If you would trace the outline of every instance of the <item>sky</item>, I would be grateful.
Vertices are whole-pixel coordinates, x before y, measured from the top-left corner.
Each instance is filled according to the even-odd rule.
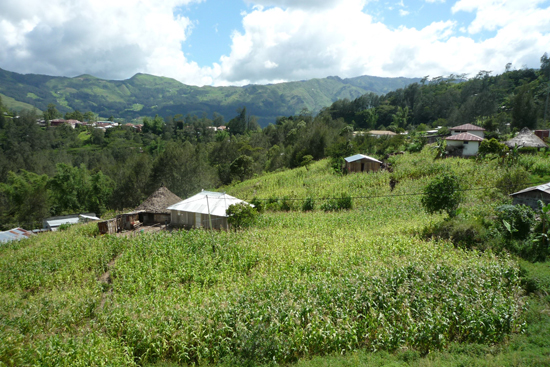
[[[550,0],[47,0],[0,0],[0,68],[14,72],[73,77],[88,73],[100,78],[121,80],[142,73],[173,78],[185,84],[218,86],[274,83],[332,76],[346,78],[367,75],[387,77],[430,77],[466,74],[472,78],[481,70],[503,73],[506,64],[511,63],[513,69],[540,67],[540,57],[546,52],[550,53]]]

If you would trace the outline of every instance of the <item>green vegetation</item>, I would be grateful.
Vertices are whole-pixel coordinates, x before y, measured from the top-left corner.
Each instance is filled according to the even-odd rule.
[[[7,365],[146,365],[207,364],[246,365],[295,362],[299,365],[385,365],[389,363],[416,365],[528,365],[548,363],[550,317],[543,311],[548,309],[550,285],[548,263],[533,263],[515,258],[506,241],[507,233],[500,225],[501,205],[507,201],[495,184],[509,170],[494,160],[479,161],[454,158],[433,161],[431,149],[426,148],[419,153],[392,156],[393,172],[335,175],[327,160],[313,163],[307,171],[304,167],[264,175],[223,188],[231,195],[266,203],[266,211],[248,228],[230,232],[198,230],[165,232],[127,237],[97,236],[96,224],[72,226],[62,232],[46,234],[0,247],[0,363]],[[422,208],[423,189],[444,171],[468,179],[461,211],[452,221],[469,222],[476,231],[484,230],[482,243],[471,242],[463,235],[464,246],[457,246],[454,237],[424,236],[432,228],[449,222],[441,214],[428,215]],[[345,197],[354,201],[350,210],[324,212],[321,204]],[[535,223],[531,222],[528,236],[509,240],[512,245],[529,244],[536,234]],[[270,210],[273,199],[295,203],[286,211]],[[315,201],[315,207],[303,212],[301,203]],[[533,165],[546,159],[536,155],[529,158]],[[522,214],[518,213],[518,221],[509,220],[519,231]],[[390,191],[389,179],[396,178],[400,182]]]
[[[260,124],[265,126],[279,116],[289,116],[300,112],[303,108],[316,112],[338,99],[354,99],[367,92],[384,93],[403,87],[419,80],[403,78],[381,78],[366,76],[349,79],[342,79],[335,77],[270,85],[251,85],[243,87],[200,87],[188,86],[169,78],[140,74],[123,81],[106,81],[86,75],[71,78],[36,75],[22,75],[0,69],[0,92],[9,97],[4,100],[10,107],[18,110],[22,108],[45,110],[50,102],[60,106],[62,114],[74,110],[91,111],[102,116],[117,116],[128,119],[155,114],[165,117],[188,113],[200,116],[204,113],[210,116],[215,112],[219,113],[229,120],[238,108],[247,106],[250,112],[258,117]]]

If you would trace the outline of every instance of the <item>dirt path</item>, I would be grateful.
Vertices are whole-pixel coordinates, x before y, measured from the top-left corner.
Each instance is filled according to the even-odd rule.
[[[107,300],[113,293],[112,288],[110,285],[112,282],[111,273],[114,268],[116,260],[122,256],[122,253],[120,253],[107,264],[107,271],[98,278],[98,281],[102,283],[107,285],[108,290],[103,292],[101,300],[98,306],[98,310],[102,310]],[[147,233],[158,232],[165,229],[163,225],[156,225],[152,226],[144,226],[134,231],[126,231],[116,234],[116,236],[123,237],[132,237],[137,236],[143,233]]]

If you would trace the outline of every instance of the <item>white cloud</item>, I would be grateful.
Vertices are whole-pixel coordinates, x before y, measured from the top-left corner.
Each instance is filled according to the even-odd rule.
[[[243,33],[234,33],[231,53],[221,58],[221,73],[216,82],[222,84],[264,83],[276,79],[297,80],[334,75],[349,77],[367,74],[394,77],[401,76],[416,77],[426,75],[444,75],[463,73],[474,75],[480,70],[502,71],[507,61],[519,65],[526,64],[531,67],[538,67],[538,61],[550,43],[550,9],[539,9],[534,6],[508,6],[505,1],[459,0],[452,11],[474,11],[478,15],[467,31],[471,32],[483,24],[498,32],[493,37],[480,41],[459,32],[456,22],[448,21],[434,22],[421,29],[401,27],[394,30],[375,20],[364,11],[365,2],[341,0],[337,2],[338,6],[329,10],[311,12],[298,8],[257,8],[243,16]],[[498,10],[505,21],[494,21],[494,26],[489,21],[489,14]],[[266,60],[278,64],[277,68],[265,69]],[[532,4],[541,4],[539,0],[525,0]]]
[[[476,19],[462,30],[453,20],[434,22],[421,29],[405,27],[391,28],[375,20],[369,13],[368,0],[249,0],[254,6],[242,14],[242,31],[231,34],[231,52],[220,57],[219,62],[203,68],[183,55],[182,46],[198,20],[173,16],[174,9],[205,0],[18,0],[1,0],[0,5],[0,67],[11,71],[71,76],[87,73],[104,78],[125,79],[138,72],[172,77],[188,84],[238,85],[318,78],[334,75],[349,77],[364,75],[417,77],[467,73],[474,75],[480,70],[502,71],[507,62],[536,68],[541,55],[550,49],[550,10],[543,0],[458,0],[452,8],[453,12],[473,12]],[[398,3],[402,17],[408,13],[402,0]],[[486,31],[495,31],[481,42],[478,34],[487,35]]]
[[[0,4],[0,64],[2,68],[23,73],[37,73],[72,76],[87,73],[106,78],[121,79],[129,77],[138,72],[142,72],[173,77],[195,84],[211,83],[216,67],[203,69],[186,59],[181,50],[181,45],[186,39],[192,27],[192,22],[187,17],[174,17],[173,10],[177,7],[203,0],[125,0],[121,1],[101,0],[2,0]]]
[[[409,14],[409,11],[402,9],[401,10],[400,8],[399,13],[401,16],[405,16]]]
[[[512,0],[508,1],[498,0],[459,0],[452,8],[452,12],[456,13],[460,11],[469,12],[476,12],[476,18],[468,28],[469,33],[474,34],[478,33],[484,30],[494,31],[501,28],[508,28],[513,27],[519,30],[536,30],[547,32],[550,30],[550,8],[539,8],[539,5],[546,3],[548,5],[547,0]]]

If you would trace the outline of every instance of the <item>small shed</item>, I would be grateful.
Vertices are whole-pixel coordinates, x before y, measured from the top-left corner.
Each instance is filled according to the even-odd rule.
[[[468,132],[463,132],[463,133],[452,135],[444,139],[447,141],[447,146],[449,151],[453,150],[460,151],[460,156],[472,156],[477,154],[479,149],[480,143],[484,140],[483,138]]]
[[[133,230],[138,228],[142,224],[140,221],[140,215],[144,211],[135,211],[127,213],[116,215],[117,231],[126,230]]]
[[[380,170],[382,162],[372,157],[366,155],[360,154],[356,154],[356,155],[345,158],[347,172],[351,173],[354,172],[368,172],[373,171],[375,172]]]
[[[82,214],[78,214],[63,216],[59,216],[47,218],[43,220],[43,228],[50,231],[56,231],[61,225],[66,224],[73,224],[84,223],[92,221],[100,220],[100,218],[96,217],[95,213],[86,213]]]
[[[116,218],[114,218],[109,220],[98,222],[98,227],[100,234],[113,234],[117,233],[117,222]]]
[[[13,241],[20,241],[18,240],[29,238],[35,234],[31,232],[19,227],[6,231],[0,232],[0,244],[5,243],[7,243]]]
[[[539,209],[538,201],[540,200],[546,204],[550,203],[550,183],[540,185],[531,187],[509,195],[513,198],[513,204],[516,205],[523,204],[531,207],[534,209]]]
[[[235,204],[242,203],[249,204],[246,202],[224,193],[207,191],[203,191],[187,199],[166,208],[171,211],[171,225],[189,228],[210,228],[210,217],[213,229],[228,229],[229,225],[227,219],[228,217],[226,213],[229,206]]]
[[[136,209],[136,211],[141,211],[140,220],[145,225],[161,223],[162,224],[171,222],[171,212],[167,208],[170,206],[182,201],[182,199],[170,191],[167,187],[162,186],[152,194],[140,205]]]
[[[516,145],[521,148],[523,147],[538,148],[545,148],[549,146],[539,137],[531,132],[528,128],[524,127],[515,137],[509,140],[504,143],[506,145],[510,148],[514,148]]]

